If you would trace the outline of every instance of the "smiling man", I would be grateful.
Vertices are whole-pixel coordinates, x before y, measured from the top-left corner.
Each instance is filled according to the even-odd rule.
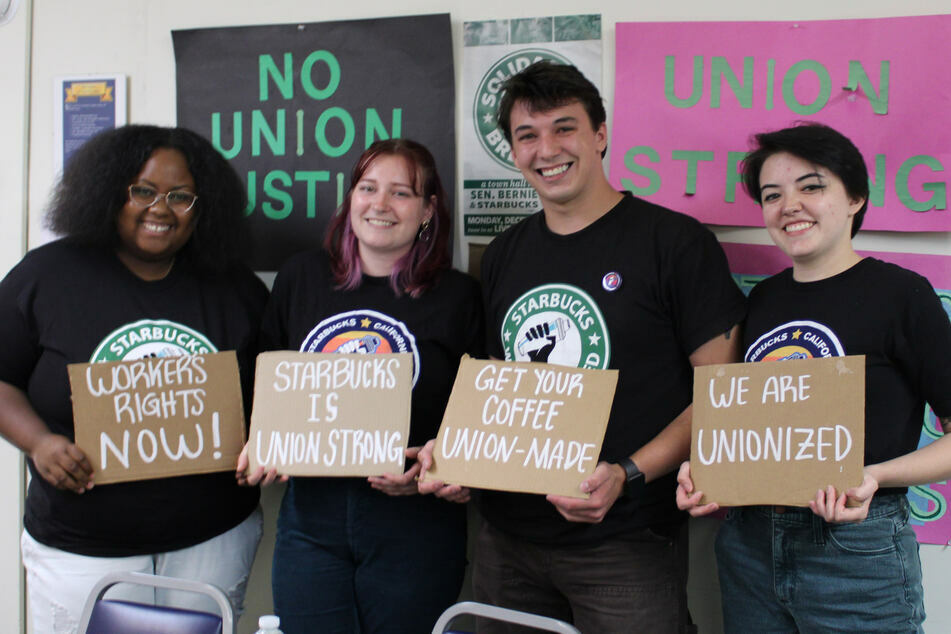
[[[479,494],[484,521],[475,557],[474,587],[477,600],[569,620],[585,632],[689,632],[685,592],[687,555],[685,521],[674,505],[674,470],[689,454],[693,366],[735,360],[736,326],[744,316],[746,302],[729,275],[725,258],[714,236],[695,220],[614,190],[601,167],[608,140],[605,111],[598,91],[576,68],[540,61],[507,80],[498,113],[499,125],[511,144],[515,163],[539,195],[544,208],[495,239],[484,254],[482,274],[489,326],[489,354],[509,360],[546,362],[578,367],[619,369],[619,381],[599,463],[593,475],[579,485],[589,499],[485,491]],[[512,626],[484,623],[479,632],[522,631]]]

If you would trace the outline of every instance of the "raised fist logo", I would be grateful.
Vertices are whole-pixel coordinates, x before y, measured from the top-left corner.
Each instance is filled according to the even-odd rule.
[[[557,342],[564,340],[566,334],[571,327],[571,323],[563,317],[559,317],[551,322],[545,321],[529,327],[525,332],[523,337],[518,344],[519,354],[527,354],[531,362],[548,362],[549,357]],[[528,348],[533,342],[537,343],[541,340],[546,340],[543,346]]]

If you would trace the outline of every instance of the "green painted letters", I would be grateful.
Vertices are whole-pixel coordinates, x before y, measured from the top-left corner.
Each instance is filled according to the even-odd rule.
[[[930,182],[922,184],[922,190],[933,193],[927,200],[919,201],[912,197],[908,187],[908,182],[911,171],[917,166],[924,165],[936,172],[945,171],[942,165],[936,158],[926,155],[919,155],[908,158],[898,169],[895,182],[896,192],[899,199],[909,210],[919,212],[929,211],[933,209],[942,210],[947,209],[946,182]]]
[[[631,179],[621,178],[621,184],[623,188],[639,196],[647,196],[655,193],[661,188],[661,180],[659,175],[655,170],[637,163],[634,158],[639,155],[645,155],[653,163],[659,163],[660,157],[656,150],[648,146],[634,146],[627,151],[624,156],[624,165],[631,172],[644,177],[648,179],[649,183],[648,187],[637,187]]]
[[[699,161],[714,161],[714,152],[707,151],[672,150],[672,159],[677,160],[687,160],[687,169],[684,192],[687,196],[696,194],[697,167]]]

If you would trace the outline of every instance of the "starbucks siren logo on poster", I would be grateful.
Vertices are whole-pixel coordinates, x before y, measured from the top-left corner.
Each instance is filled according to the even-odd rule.
[[[105,337],[89,359],[91,363],[107,361],[135,360],[150,357],[164,357],[218,352],[217,348],[202,334],[186,326],[172,321],[143,319],[137,322],[121,326]]]
[[[602,313],[593,299],[580,288],[565,284],[549,284],[535,288],[519,297],[509,308],[503,320],[501,334],[506,361],[525,361],[544,362],[573,367],[592,369],[607,369],[610,361],[610,338]]]
[[[477,137],[484,150],[500,165],[514,171],[519,171],[512,161],[511,147],[496,122],[496,116],[502,85],[507,79],[537,61],[547,60],[560,64],[571,65],[570,61],[554,52],[543,49],[522,49],[505,56],[492,65],[480,81],[476,94],[473,113]]]

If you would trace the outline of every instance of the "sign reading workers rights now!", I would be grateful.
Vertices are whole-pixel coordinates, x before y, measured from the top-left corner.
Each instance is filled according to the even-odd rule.
[[[76,444],[87,454],[93,467],[96,485],[164,477],[233,470],[244,443],[244,416],[237,360],[233,350],[219,353],[149,357],[140,360],[69,364],[68,371],[72,395]]]

